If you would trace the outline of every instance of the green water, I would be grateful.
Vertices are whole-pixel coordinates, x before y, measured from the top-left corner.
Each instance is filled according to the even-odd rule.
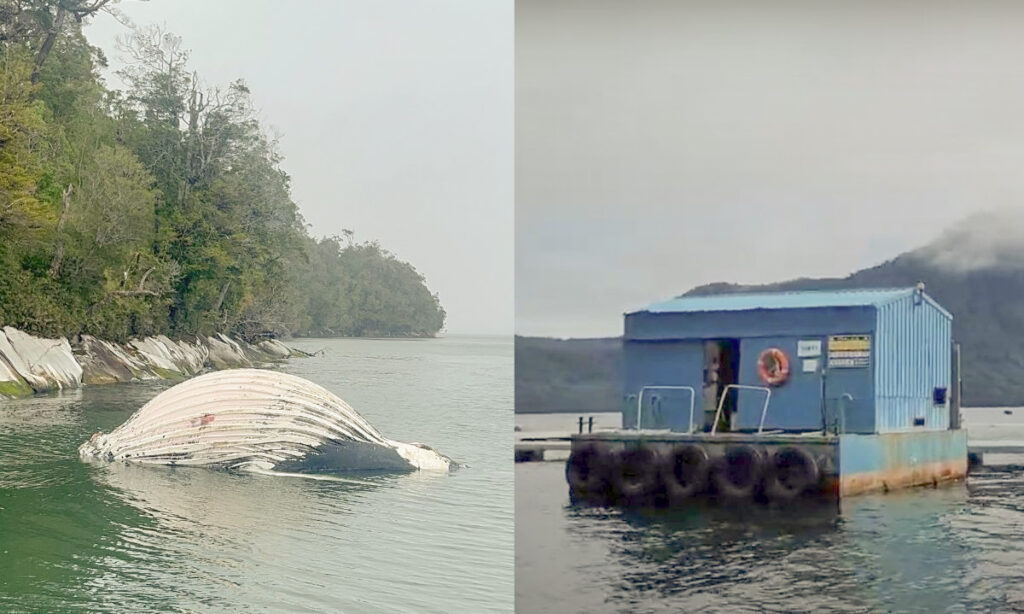
[[[79,461],[76,449],[93,431],[113,429],[150,398],[169,385],[165,382],[91,387],[63,395],[0,402],[0,612],[511,612],[513,595],[512,437],[512,343],[504,339],[451,338],[435,340],[304,340],[295,344],[309,350],[327,348],[325,357],[289,361],[282,369],[318,382],[345,399],[391,439],[426,442],[470,467],[451,474],[362,475],[356,484],[246,475],[192,468],[140,467]]]

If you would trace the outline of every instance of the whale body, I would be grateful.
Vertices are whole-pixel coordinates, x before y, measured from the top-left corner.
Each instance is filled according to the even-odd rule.
[[[175,385],[153,398],[111,433],[96,433],[78,449],[83,458],[149,464],[214,467],[226,469],[310,473],[345,471],[403,470],[448,471],[458,464],[424,444],[399,442],[386,438],[342,399],[313,382],[281,372],[256,369],[234,369],[205,374]]]

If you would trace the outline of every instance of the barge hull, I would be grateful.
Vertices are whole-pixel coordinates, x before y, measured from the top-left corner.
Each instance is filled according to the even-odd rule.
[[[945,481],[962,479],[966,476],[968,464],[967,449],[967,432],[963,430],[946,430],[860,435],[850,434],[839,436],[839,496],[848,496],[862,493],[933,484]]]
[[[966,476],[968,464],[966,431],[960,430],[906,432],[901,433],[824,435],[820,434],[763,434],[723,433],[718,434],[625,430],[573,436],[571,445],[573,454],[584,450],[591,444],[600,444],[607,453],[606,463],[615,464],[617,455],[645,447],[664,459],[667,452],[679,444],[696,444],[708,452],[711,471],[721,470],[721,460],[730,449],[743,448],[756,451],[763,459],[772,459],[776,453],[797,449],[814,459],[818,477],[817,482],[808,486],[802,495],[834,500],[863,493],[934,484],[962,479]],[[613,474],[616,467],[609,466],[604,468]],[[703,492],[700,498],[713,493]]]

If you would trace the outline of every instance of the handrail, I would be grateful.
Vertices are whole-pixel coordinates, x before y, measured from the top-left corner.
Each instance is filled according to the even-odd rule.
[[[724,404],[725,399],[730,388],[735,389],[744,389],[765,391],[766,395],[759,427],[758,434],[762,433],[767,410],[769,403],[771,394],[771,390],[766,387],[734,384],[730,384],[725,386],[719,399],[718,407],[712,427],[711,434],[715,434],[720,417]]]
[[[695,400],[695,388],[688,386],[643,386],[638,395],[638,401],[636,427],[637,430],[640,430],[641,421],[642,405],[643,396],[645,391],[650,390],[666,389],[673,390],[686,390],[691,393],[690,402],[690,420],[688,433],[693,433],[693,424]]]

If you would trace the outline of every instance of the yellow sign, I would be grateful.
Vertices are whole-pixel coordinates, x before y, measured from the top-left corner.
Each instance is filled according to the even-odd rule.
[[[829,337],[829,350],[834,352],[839,351],[870,351],[870,335],[840,335]]]
[[[866,367],[870,365],[870,355],[871,339],[870,335],[837,335],[829,337],[828,352],[828,363],[830,368],[855,368]]]

